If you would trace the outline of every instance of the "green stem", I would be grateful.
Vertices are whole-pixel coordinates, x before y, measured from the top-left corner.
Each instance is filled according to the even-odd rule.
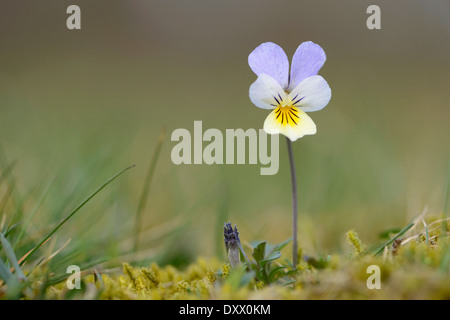
[[[448,167],[446,183],[444,199],[443,212],[444,218],[443,216],[442,229],[442,234],[445,235],[446,235],[447,229],[447,221],[445,220],[448,216],[448,209],[450,194],[450,158],[449,156]]]
[[[295,165],[293,153],[292,148],[292,144],[288,137],[286,138],[289,157],[291,172],[292,196],[292,212],[293,234],[293,267],[296,268],[298,260],[298,251],[297,230],[297,214],[298,208],[297,187],[297,183]]]

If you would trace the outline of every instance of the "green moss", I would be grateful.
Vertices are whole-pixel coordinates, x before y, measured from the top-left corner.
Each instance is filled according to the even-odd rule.
[[[354,255],[357,256],[363,253],[366,249],[364,245],[362,243],[358,235],[355,230],[351,230],[346,233],[348,243],[351,245],[354,251]]]
[[[395,248],[388,248],[383,255],[369,255],[355,231],[347,232],[347,239],[354,249],[351,257],[332,255],[328,256],[325,263],[317,266],[301,259],[296,272],[289,272],[292,282],[287,284],[277,283],[266,285],[257,279],[254,274],[242,268],[232,269],[230,265],[216,260],[208,260],[200,258],[182,271],[170,265],[163,267],[153,263],[146,267],[134,267],[127,263],[122,264],[122,272],[115,274],[103,274],[100,281],[91,274],[83,277],[83,289],[78,292],[68,290],[64,282],[48,287],[44,285],[46,274],[44,269],[36,269],[29,277],[32,284],[26,294],[25,299],[45,298],[50,299],[153,299],[157,300],[168,299],[450,299],[450,241],[447,235],[442,238],[439,229],[430,231],[434,242],[426,241],[423,230],[398,241]],[[370,290],[366,284],[369,276],[368,267],[375,265],[380,268],[381,289]]]

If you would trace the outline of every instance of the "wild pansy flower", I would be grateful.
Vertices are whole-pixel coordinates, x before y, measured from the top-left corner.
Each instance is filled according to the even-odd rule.
[[[289,74],[289,62],[287,56],[281,47],[271,42],[264,43],[259,46],[249,55],[248,60],[249,65],[258,78],[250,87],[249,94],[251,102],[260,108],[272,110],[264,123],[264,130],[270,134],[282,134],[294,141],[306,135],[316,134],[316,125],[306,113],[320,110],[326,106],[331,98],[331,91],[327,83],[321,76],[317,75],[326,60],[326,55],[321,46],[309,41],[301,44],[294,54]]]
[[[249,95],[252,102],[259,108],[272,110],[264,123],[264,130],[270,134],[282,134],[286,136],[291,171],[293,228],[293,267],[297,266],[298,259],[297,240],[297,209],[298,205],[297,194],[297,184],[294,159],[292,147],[292,142],[306,135],[316,134],[316,125],[306,113],[320,110],[326,106],[331,98],[331,91],[326,81],[317,74],[326,61],[326,55],[321,46],[309,41],[301,44],[297,49],[293,57],[290,72],[288,58],[281,47],[271,42],[264,43],[257,47],[248,57],[248,64],[258,77],[256,81],[250,86]]]

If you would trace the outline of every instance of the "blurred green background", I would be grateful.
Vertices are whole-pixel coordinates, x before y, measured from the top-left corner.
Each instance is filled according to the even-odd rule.
[[[193,129],[193,120],[203,120],[203,128],[262,128],[267,112],[253,106],[248,97],[249,86],[256,78],[246,63],[248,54],[262,42],[272,41],[282,46],[290,58],[301,42],[310,40],[322,45],[328,59],[320,73],[329,83],[333,93],[331,103],[322,111],[310,114],[318,128],[318,134],[301,139],[294,143],[299,185],[299,245],[310,254],[345,252],[344,232],[356,228],[364,242],[376,243],[379,232],[392,227],[402,227],[425,208],[432,214],[440,215],[444,204],[449,152],[450,50],[450,4],[447,0],[423,1],[298,1],[238,0],[104,1],[4,1],[0,2],[0,138],[3,171],[11,163],[15,164],[9,182],[0,184],[0,214],[6,223],[31,213],[50,184],[49,193],[39,207],[26,232],[30,243],[40,238],[80,202],[117,171],[131,164],[137,165],[95,198],[58,232],[54,241],[60,245],[71,239],[64,256],[68,264],[119,254],[121,259],[152,260],[182,264],[198,256],[223,255],[222,224],[227,221],[237,224],[243,241],[263,239],[273,242],[283,241],[291,235],[291,202],[289,168],[284,139],[280,141],[280,170],[276,176],[260,176],[259,165],[174,165],[170,159],[172,131],[177,128]],[[162,127],[167,131],[143,215],[140,257],[128,256],[135,233],[133,225],[148,166]],[[66,27],[66,8],[72,4],[80,5],[82,30],[69,31]],[[366,9],[372,3],[381,7],[381,30],[368,30]],[[18,256],[23,255],[32,244],[23,243]]]

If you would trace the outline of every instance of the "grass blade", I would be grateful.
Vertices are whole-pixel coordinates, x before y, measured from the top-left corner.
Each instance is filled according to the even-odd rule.
[[[2,246],[5,251],[7,257],[14,268],[16,273],[19,280],[26,280],[26,278],[20,267],[15,254],[9,242],[5,237],[1,231],[0,234],[0,242]]]
[[[9,282],[12,275],[10,271],[4,262],[0,259],[0,279],[1,279],[7,283]]]
[[[18,162],[14,161],[7,165],[3,170],[0,175],[0,185],[3,181],[3,180],[7,179],[9,175],[10,174],[17,163]]]
[[[2,201],[2,205],[0,211],[1,214],[3,212],[10,197],[12,197],[12,199],[16,204],[16,209],[11,219],[7,229],[9,229],[14,222],[14,220],[16,217],[20,218],[22,211],[23,199],[22,201],[18,190],[16,182],[12,174],[12,170],[16,165],[16,161],[9,162],[7,158],[6,153],[0,143],[0,165],[3,169],[3,175],[2,179],[6,179],[9,185],[7,193]]]
[[[62,226],[77,212],[96,195],[103,189],[118,177],[128,170],[136,166],[134,165],[133,165],[122,170],[116,174],[107,181],[94,192],[85,200],[78,206],[64,219],[46,236],[41,240],[41,242],[33,248],[25,258],[21,261],[20,265],[22,265],[31,257],[34,252],[38,250],[39,247],[43,244]]]
[[[54,181],[52,181],[47,187],[38,201],[38,202],[31,213],[27,219],[27,220],[21,229],[21,230],[16,240],[15,239],[14,247],[16,247],[24,235],[28,227],[34,216],[40,207],[47,195]]]
[[[442,223],[442,234],[444,234],[445,235],[447,231],[447,221],[444,219],[448,217],[448,210],[450,194],[450,156],[449,158],[447,175],[445,192],[444,199],[444,203],[443,210],[444,220]]]
[[[32,249],[29,251],[18,260],[19,264],[20,265],[22,266],[23,265],[22,261],[31,253],[32,253],[33,249]],[[43,243],[42,242],[41,246],[46,243],[46,242],[50,240],[50,238],[48,239]],[[40,262],[37,264],[36,264],[37,266]],[[44,259],[44,257],[41,258]]]
[[[425,230],[426,238],[426,243],[428,247],[429,244],[429,236],[428,227],[424,219],[423,218],[422,216],[422,222],[424,226]]]
[[[4,213],[4,212],[9,200],[10,200],[12,193],[13,195],[13,190],[14,188],[12,184],[11,183],[8,187],[8,188],[4,195],[0,201],[0,214]]]
[[[378,255],[381,254],[384,250],[384,248],[389,246],[397,239],[403,235],[410,229],[415,225],[415,221],[412,221],[398,233],[392,238],[384,243],[384,244],[374,251],[374,255]]]
[[[135,220],[135,236],[134,251],[137,251],[139,246],[139,240],[141,229],[142,212],[143,212],[146,206],[147,200],[152,178],[154,174],[156,166],[157,161],[164,141],[165,135],[165,129],[162,129],[158,138],[157,144],[154,151],[147,173],[140,199],[136,213]]]

